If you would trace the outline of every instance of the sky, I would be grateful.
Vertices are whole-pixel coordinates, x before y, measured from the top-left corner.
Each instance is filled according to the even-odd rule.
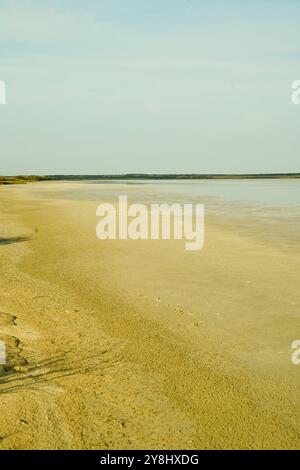
[[[0,79],[6,83],[6,105],[0,105],[0,174],[92,174],[137,173],[245,173],[300,172],[300,107],[291,103],[291,83],[300,79],[300,0],[254,0],[250,2],[228,0],[0,0]]]

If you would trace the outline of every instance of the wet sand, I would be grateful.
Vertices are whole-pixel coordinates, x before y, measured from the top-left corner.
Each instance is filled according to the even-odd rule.
[[[232,221],[225,223],[212,218],[207,220],[205,249],[198,252],[185,252],[183,241],[99,241],[95,235],[97,205],[102,202],[45,197],[44,191],[59,189],[78,191],[82,183],[38,183],[19,187],[0,188],[1,235],[0,240],[0,339],[7,344],[8,364],[0,367],[0,449],[127,449],[146,448],[157,449],[300,448],[300,369],[291,363],[291,343],[300,336],[299,319],[300,294],[299,290],[300,258],[296,245],[287,251],[264,240],[264,236],[250,237],[237,232]]]

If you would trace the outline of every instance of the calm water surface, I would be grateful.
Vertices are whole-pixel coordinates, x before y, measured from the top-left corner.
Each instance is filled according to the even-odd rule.
[[[229,230],[263,239],[267,239],[278,244],[283,248],[300,248],[300,179],[278,180],[214,180],[180,181],[176,180],[164,181],[135,180],[119,181],[95,181],[79,182],[74,188],[74,183],[65,183],[60,187],[60,183],[48,183],[42,191],[40,187],[28,186],[28,192],[37,191],[39,197],[80,200],[90,200],[100,202],[104,200],[117,201],[118,195],[128,195],[129,202],[150,203],[204,203],[207,217],[213,218],[215,222],[219,222]]]

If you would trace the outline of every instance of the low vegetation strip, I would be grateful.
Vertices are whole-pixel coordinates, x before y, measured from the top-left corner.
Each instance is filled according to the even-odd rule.
[[[16,176],[0,176],[0,185],[19,184],[24,184],[28,182],[41,181],[48,179],[46,178],[41,176],[37,176],[31,175],[33,176],[27,176],[20,175]]]

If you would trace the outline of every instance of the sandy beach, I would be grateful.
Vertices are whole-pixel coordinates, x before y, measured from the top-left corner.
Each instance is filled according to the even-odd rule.
[[[0,367],[0,449],[300,449],[300,369],[291,362],[291,343],[299,337],[300,278],[300,255],[296,246],[285,249],[264,240],[263,232],[256,237],[237,232],[232,221],[210,217],[206,221],[205,248],[198,252],[185,252],[181,241],[99,241],[95,234],[97,201],[66,198],[58,192],[80,191],[84,183],[42,183],[0,188],[0,338],[7,346],[8,364]]]

